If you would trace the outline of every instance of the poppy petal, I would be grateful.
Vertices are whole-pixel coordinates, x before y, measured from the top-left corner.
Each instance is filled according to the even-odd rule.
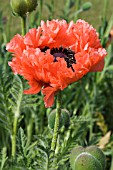
[[[35,81],[31,81],[30,83],[29,81],[29,86],[30,84],[31,88],[27,90],[24,90],[24,94],[35,94],[39,93],[40,89],[41,91],[42,84],[40,82],[40,84]]]
[[[56,92],[56,89],[51,87],[47,87],[42,89],[42,93],[45,95],[44,99],[45,107],[51,107],[53,105],[54,101],[54,96]]]

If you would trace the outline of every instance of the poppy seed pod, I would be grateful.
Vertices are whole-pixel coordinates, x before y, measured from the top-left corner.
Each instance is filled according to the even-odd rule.
[[[93,170],[104,170],[105,168],[105,157],[103,153],[99,148],[95,146],[91,146],[84,148],[80,146],[75,148],[74,148],[71,153],[70,156],[70,164],[72,168],[72,170],[90,170],[88,169]]]
[[[15,15],[17,15],[21,16],[21,17],[26,15],[27,12],[31,12],[36,9],[37,4],[37,0],[17,0],[19,1],[15,0],[12,0],[10,1],[11,7]]]
[[[70,119],[69,114],[69,113],[66,109],[62,109],[61,111],[61,115],[60,119],[59,128],[61,128],[63,126],[68,127],[69,125],[69,119],[70,121],[69,117]],[[54,129],[55,120],[56,114],[56,109],[52,111],[48,117],[48,124],[51,129]]]

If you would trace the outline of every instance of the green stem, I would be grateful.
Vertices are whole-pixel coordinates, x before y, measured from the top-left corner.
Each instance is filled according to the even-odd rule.
[[[56,115],[54,128],[53,137],[51,145],[51,150],[55,152],[57,141],[59,131],[59,127],[61,112],[61,92],[60,90],[57,94],[56,108]]]
[[[51,19],[55,18],[54,17],[54,0],[51,1],[52,5],[52,8]]]
[[[105,22],[106,18],[107,14],[106,16],[108,5],[108,0],[104,0],[104,1],[103,5],[104,3],[103,10],[103,19]]]
[[[26,28],[25,33],[29,31],[29,13],[27,13],[26,16],[26,22],[25,20],[26,24],[25,23]]]
[[[28,140],[27,143],[30,144],[32,135],[33,127],[34,118],[32,116],[29,121],[29,123],[27,127],[27,136]]]
[[[59,147],[60,135],[58,135],[57,140],[57,142],[55,152],[56,156],[59,152],[60,146]]]
[[[113,170],[113,150],[112,153],[112,157],[110,170]]]
[[[15,157],[16,149],[16,135],[17,129],[18,117],[16,115],[14,118],[13,130],[12,141],[12,157],[14,158]]]
[[[38,25],[40,25],[40,23],[42,15],[43,2],[43,0],[40,0],[39,2],[40,6],[39,11],[38,21]]]
[[[13,131],[12,134],[12,158],[15,159],[16,151],[16,139],[17,131],[18,119],[20,115],[20,110],[23,94],[23,88],[22,83],[19,79],[20,84],[21,82],[20,89],[18,96],[16,109],[14,115]]]
[[[27,16],[22,16],[21,19],[21,23],[22,35],[24,36],[26,33],[26,20]]]
[[[78,14],[80,13],[77,13],[78,10],[79,12],[80,6],[80,1],[78,0],[76,0],[76,5],[75,3],[76,8],[76,15],[74,20],[76,23],[77,18],[78,20]]]
[[[40,106],[40,112],[41,110],[40,117],[40,124],[39,129],[40,127],[40,132],[43,133],[44,129],[44,121],[45,107],[43,101]]]
[[[7,68],[9,57],[9,53],[6,53],[4,58],[3,71],[6,72],[7,72],[8,66]]]

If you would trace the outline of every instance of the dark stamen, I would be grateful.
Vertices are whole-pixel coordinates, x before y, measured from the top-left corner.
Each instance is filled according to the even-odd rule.
[[[46,46],[40,50],[42,51],[40,52],[46,52],[47,48],[48,50],[49,48],[50,47]]]
[[[64,58],[64,60],[65,60],[67,64],[67,68],[68,68],[72,67],[71,68],[74,73],[74,70],[72,64],[76,64],[76,60],[74,56],[75,54],[75,52],[68,48],[63,48],[62,46],[58,48],[54,48],[50,49],[50,54],[53,55],[54,59],[53,62],[58,62],[57,57]],[[46,46],[42,49],[41,50],[42,52],[46,52],[47,48],[48,49],[50,48]]]
[[[67,64],[67,68],[70,68],[70,66],[72,70],[74,73],[74,70],[72,66],[72,64],[76,64],[76,61],[74,56],[75,54],[75,52],[70,49],[66,48],[63,48],[62,46],[59,48],[52,48],[50,51],[50,52],[54,57],[54,62],[57,62],[57,57],[64,58],[64,60],[65,60]]]

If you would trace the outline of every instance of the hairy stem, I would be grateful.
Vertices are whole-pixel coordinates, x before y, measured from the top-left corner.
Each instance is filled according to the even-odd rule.
[[[27,126],[27,136],[28,140],[27,143],[30,144],[32,136],[33,126],[34,118],[32,117],[30,117],[29,124]]]
[[[12,142],[12,157],[14,158],[15,157],[16,149],[16,137],[17,127],[18,117],[15,116],[14,119],[13,129]]]
[[[22,98],[22,93],[20,96],[20,99],[17,106],[17,109],[14,116],[13,130],[12,141],[12,157],[15,158],[16,150],[16,140],[17,130],[18,120],[20,113],[20,106]]]
[[[57,94],[56,108],[56,115],[54,129],[53,137],[51,145],[51,150],[55,152],[57,141],[59,131],[59,127],[61,112],[61,92],[60,90]]]
[[[110,170],[113,170],[113,149],[112,152],[112,157]]]
[[[20,86],[20,90],[18,96],[17,102],[16,109],[14,113],[14,120],[13,125],[12,140],[12,157],[14,160],[16,153],[16,139],[17,131],[18,119],[20,115],[20,110],[23,94],[23,88],[22,83],[20,80],[21,85]]]

